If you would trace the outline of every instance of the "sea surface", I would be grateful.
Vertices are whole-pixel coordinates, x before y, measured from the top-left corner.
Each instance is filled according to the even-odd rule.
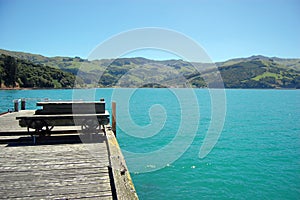
[[[213,91],[205,89],[89,89],[85,90],[28,90],[0,91],[0,113],[13,108],[13,99],[26,98],[27,102],[27,109],[36,109],[35,102],[46,100],[60,100],[83,99],[87,100],[105,98],[109,112],[112,99],[117,102],[117,138],[124,154],[138,194],[140,199],[296,199],[300,199],[300,90],[241,90],[237,89],[224,91],[226,101],[219,96],[212,96]],[[210,137],[216,142],[211,151],[204,157],[199,158],[199,151],[209,133],[219,137]],[[213,118],[215,113],[218,118]],[[207,131],[212,127],[212,132]]]

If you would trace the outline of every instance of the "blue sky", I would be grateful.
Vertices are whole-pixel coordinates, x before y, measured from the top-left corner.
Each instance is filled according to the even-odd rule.
[[[42,54],[48,56],[78,56],[86,58],[97,45],[117,34],[131,29],[147,27],[156,27],[165,28],[177,31],[191,38],[204,48],[213,61],[222,61],[232,58],[256,55],[274,56],[288,58],[300,58],[300,1],[296,0],[189,0],[182,1],[170,0],[126,0],[25,0],[0,0],[0,48],[4,49]],[[144,56],[156,59],[166,59],[171,58],[172,54],[138,52],[133,56]]]

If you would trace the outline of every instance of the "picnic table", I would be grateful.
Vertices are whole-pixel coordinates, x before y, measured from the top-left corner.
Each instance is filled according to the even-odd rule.
[[[104,99],[100,99],[100,101],[89,102],[79,101],[61,101],[43,102],[39,102],[35,105],[42,106],[42,109],[37,109],[33,115],[21,116],[16,117],[17,120],[19,120],[19,125],[22,127],[27,127],[28,133],[33,136],[34,135],[50,135],[52,130],[54,126],[81,126],[82,132],[94,132],[101,128],[109,123],[109,112],[105,108],[105,103]],[[33,129],[33,131],[30,130]]]

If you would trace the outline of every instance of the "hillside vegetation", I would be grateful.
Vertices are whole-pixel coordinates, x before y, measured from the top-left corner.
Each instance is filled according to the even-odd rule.
[[[33,63],[27,60],[23,60],[2,54],[0,57],[0,82],[1,88],[72,88],[74,85],[75,76],[73,74],[57,69],[50,67],[37,64],[33,64]]]
[[[206,87],[222,87],[222,81],[218,80],[216,81],[214,77],[218,76],[218,72],[212,67],[216,65],[226,88],[300,88],[300,59],[285,59],[273,57],[255,56],[247,58],[239,58],[213,64],[203,63],[191,63],[181,60],[173,60],[157,61],[144,58],[124,58],[95,60],[91,61],[77,57],[47,57],[40,55],[2,50],[0,50],[1,57],[0,64],[2,86],[17,87],[33,87],[66,88],[75,86],[78,87],[195,87],[199,88]],[[17,71],[6,66],[10,59],[14,59],[17,64]],[[77,76],[77,82],[74,84],[75,76]],[[10,77],[14,73],[15,77]],[[196,71],[195,67],[199,68]]]

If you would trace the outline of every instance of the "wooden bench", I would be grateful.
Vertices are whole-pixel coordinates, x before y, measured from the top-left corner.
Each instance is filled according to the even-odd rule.
[[[105,102],[103,99],[102,101],[96,102],[78,102],[80,101],[74,102],[67,101],[49,102],[39,102],[38,101],[37,106],[43,106],[43,109],[41,109],[37,110],[35,114],[39,115],[66,114],[74,114],[72,113],[81,114],[88,114],[93,113],[104,114],[105,112]]]
[[[94,132],[101,128],[101,126],[107,125],[109,122],[109,112],[105,108],[105,102],[103,98],[98,102],[61,101],[53,102],[38,102],[36,106],[42,106],[43,108],[35,111],[35,115],[25,116],[20,116],[15,118],[19,121],[19,125],[22,127],[27,127],[28,132],[32,135],[49,135],[54,126],[81,126],[82,132]],[[34,128],[33,132],[29,131]]]

